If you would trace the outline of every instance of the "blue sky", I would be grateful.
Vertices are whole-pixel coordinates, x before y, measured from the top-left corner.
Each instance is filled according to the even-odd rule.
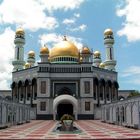
[[[31,50],[35,51],[36,55],[36,61],[39,61],[39,52],[40,48],[43,44],[47,44],[50,49],[55,43],[61,40],[63,35],[67,35],[67,38],[72,41],[76,44],[79,49],[82,45],[86,45],[94,51],[99,50],[101,53],[103,62],[105,59],[105,49],[103,41],[103,33],[106,28],[112,28],[115,37],[114,52],[115,58],[117,61],[116,71],[118,72],[118,78],[120,89],[131,89],[140,90],[140,69],[139,54],[140,50],[139,46],[140,42],[140,0],[19,0],[11,0],[13,1],[5,0],[0,0],[0,58],[1,62],[0,73],[0,89],[9,89],[11,81],[11,74],[12,68],[11,62],[14,57],[14,46],[13,41],[16,28],[23,27],[26,33],[25,56],[25,61],[27,58],[27,53]]]

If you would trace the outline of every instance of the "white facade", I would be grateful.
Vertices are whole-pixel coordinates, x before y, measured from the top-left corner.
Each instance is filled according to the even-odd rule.
[[[12,98],[16,101],[22,103],[27,104],[36,109],[36,119],[59,119],[64,114],[69,114],[73,115],[77,119],[94,119],[96,114],[96,118],[100,117],[96,113],[102,104],[109,103],[117,100],[118,96],[117,72],[115,72],[115,65],[113,65],[113,69],[108,68],[104,69],[99,67],[99,65],[92,65],[95,61],[90,58],[93,58],[93,54],[88,47],[83,47],[81,53],[78,49],[72,42],[68,41],[65,36],[64,40],[57,44],[50,50],[45,46],[41,48],[40,53],[41,62],[39,62],[37,66],[33,66],[33,61],[29,62],[29,58],[35,59],[35,54],[32,50],[28,54],[28,60],[27,58],[28,65],[26,65],[25,69],[13,71],[12,80]],[[101,57],[99,63],[101,63]],[[98,56],[98,53],[95,54]]]
[[[69,68],[69,69],[75,66],[76,67],[81,69],[82,65],[83,64],[73,64],[67,65],[62,64],[58,66],[57,64],[46,64],[46,67],[51,69],[52,67],[56,69],[56,70],[61,69],[64,73],[60,73],[42,72],[37,70],[42,68],[42,64],[40,63],[39,62],[38,66],[23,70],[17,72],[13,72],[13,94],[15,95],[16,93],[17,97],[16,99],[13,95],[13,99],[15,99],[22,103],[28,104],[34,107],[37,107],[37,118],[45,118],[43,117],[50,119],[55,118],[57,117],[52,115],[56,114],[56,109],[54,113],[53,107],[54,101],[57,97],[58,97],[66,94],[72,97],[77,101],[78,105],[77,110],[76,112],[78,116],[75,116],[80,119],[89,118],[93,118],[94,120],[95,110],[100,107],[100,105],[114,101],[117,99],[117,93],[118,89],[117,80],[117,73],[112,71],[110,72],[107,70],[94,67],[90,64],[89,64],[85,66],[90,66],[91,70],[90,72],[79,72],[68,73],[63,71],[65,68]],[[45,93],[41,93],[41,82],[45,82]],[[86,81],[89,85],[89,93],[85,93],[85,83]],[[41,106],[41,102],[45,102],[46,104],[45,110],[43,111],[40,110]],[[85,105],[87,101],[90,105],[89,110],[85,110]],[[27,95],[25,96],[27,97],[20,99],[21,94]],[[22,88],[23,91],[20,90],[20,82],[23,87]],[[30,97],[31,98],[27,99],[28,93],[29,91]],[[70,103],[65,99],[66,103],[64,104]],[[103,97],[99,97],[100,95],[101,92]],[[73,107],[73,116],[75,111]],[[108,99],[107,97],[107,92],[109,95]],[[113,94],[115,94],[115,98],[113,98]],[[45,67],[45,64],[43,64],[43,67]],[[70,93],[64,93],[65,91]]]

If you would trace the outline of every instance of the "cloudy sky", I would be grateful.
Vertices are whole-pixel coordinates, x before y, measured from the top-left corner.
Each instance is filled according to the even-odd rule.
[[[0,66],[0,89],[9,89],[10,87],[12,75],[11,74],[13,68],[11,64],[14,56],[14,36],[16,28],[21,27],[25,29],[26,34],[25,55],[25,61],[27,58],[27,53],[31,50],[35,51],[36,55],[36,61],[40,60],[39,55],[40,47],[45,44],[50,48],[56,43],[61,40],[63,35],[67,35],[69,40],[73,41],[79,48],[83,45],[86,45],[94,51],[98,50],[101,52],[103,62],[105,59],[105,49],[103,41],[103,33],[106,28],[112,28],[114,32],[115,40],[114,49],[115,59],[117,60],[117,64],[116,69],[118,73],[118,80],[120,85],[120,89],[133,89],[140,90],[140,59],[139,61],[140,53],[140,0],[0,0]]]

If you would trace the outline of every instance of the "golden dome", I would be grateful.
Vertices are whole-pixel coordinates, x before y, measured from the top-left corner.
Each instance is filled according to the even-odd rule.
[[[41,54],[49,54],[49,50],[45,44],[42,48],[41,46],[40,53]]]
[[[25,67],[24,65],[25,69],[26,69],[31,67],[30,63],[26,62],[28,63],[25,63]]]
[[[16,30],[16,34],[19,34],[24,35],[25,33],[23,29],[24,28],[19,27],[21,28],[19,28]]]
[[[94,53],[94,57],[100,57],[100,55],[101,55],[99,51],[95,51]]]
[[[29,51],[28,53],[28,57],[33,57],[34,59],[35,55],[35,52],[33,51]]]
[[[57,44],[51,49],[50,54],[50,59],[57,57],[63,57],[61,56],[66,57],[71,57],[78,58],[79,54],[78,49],[73,43],[66,40],[63,40],[63,41]]]
[[[101,68],[105,68],[105,64],[103,63],[104,62],[100,63],[99,67]]]
[[[113,33],[112,29],[109,28],[104,31],[104,35],[113,35]]]
[[[89,48],[87,47],[83,47],[81,53],[84,54],[90,54],[91,53]]]

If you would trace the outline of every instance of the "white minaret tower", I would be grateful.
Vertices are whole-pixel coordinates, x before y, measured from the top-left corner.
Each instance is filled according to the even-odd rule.
[[[48,62],[49,54],[49,50],[47,46],[45,44],[42,48],[41,46],[40,53],[41,62]]]
[[[33,51],[29,51],[28,53],[28,57],[27,61],[30,65],[30,67],[33,67],[35,63],[35,52]]]
[[[100,64],[102,60],[101,59],[101,55],[99,51],[95,51],[93,54],[94,57],[93,62],[93,66],[98,67],[99,67]]]
[[[113,31],[110,29],[106,29],[104,32],[104,44],[106,48],[106,59],[104,63],[105,65],[105,69],[111,70],[114,71],[115,70],[116,62],[114,59],[114,53],[113,48],[114,40]]]
[[[14,65],[13,71],[17,71],[23,69],[25,63],[24,58],[24,49],[23,45],[25,44],[25,33],[23,29],[22,28],[18,28],[16,31],[14,43],[15,43],[15,57],[13,61],[12,60],[13,67]]]

